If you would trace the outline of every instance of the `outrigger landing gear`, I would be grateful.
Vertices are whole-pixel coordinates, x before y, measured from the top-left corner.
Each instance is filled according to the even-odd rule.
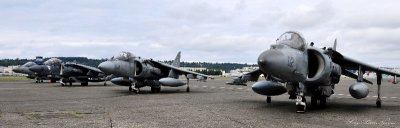
[[[190,92],[189,82],[189,78],[187,78],[187,85],[186,92]]]
[[[381,88],[382,74],[378,73],[377,74],[377,83],[378,87],[377,96],[378,96],[376,102],[376,106],[377,108],[381,108],[381,103],[380,94]]]
[[[303,83],[299,83],[298,88],[296,103],[296,110],[297,108],[296,112],[299,113],[304,113],[306,110],[306,100],[304,94],[304,85]]]

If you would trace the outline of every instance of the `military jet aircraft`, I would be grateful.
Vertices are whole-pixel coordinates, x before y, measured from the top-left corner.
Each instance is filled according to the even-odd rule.
[[[243,81],[242,79],[238,77],[239,78],[234,78],[232,81],[228,82],[225,83],[228,85],[238,85],[247,86],[246,82],[248,81]]]
[[[213,78],[210,76],[194,72],[184,70],[179,68],[180,66],[180,61],[181,53],[179,52],[171,65],[162,63],[151,59],[141,59],[143,58],[133,56],[130,52],[122,52],[119,56],[108,61],[103,62],[99,64],[98,68],[102,71],[107,74],[112,74],[118,77],[111,80],[112,83],[123,86],[129,86],[129,91],[134,91],[138,94],[140,87],[150,86],[152,92],[160,92],[161,86],[178,87],[186,84],[178,79],[179,75],[184,74],[187,79],[187,86],[186,91],[188,92],[190,91],[189,84],[189,79],[194,79],[198,78],[202,79]]]
[[[335,84],[339,83],[341,75],[344,75],[356,79],[356,82],[349,87],[349,91],[352,97],[359,99],[366,98],[369,92],[368,86],[364,83],[372,84],[373,83],[363,78],[363,74],[367,71],[371,71],[377,73],[377,85],[378,87],[376,104],[377,108],[381,107],[380,90],[382,79],[382,74],[393,75],[395,80],[400,74],[375,67],[367,64],[347,57],[336,51],[336,39],[333,48],[323,49],[312,47],[314,46],[307,46],[304,38],[297,32],[290,31],[283,34],[276,40],[276,44],[272,45],[269,49],[261,53],[258,58],[259,71],[258,70],[245,74],[247,80],[255,81],[259,78],[260,74],[264,74],[266,80],[257,82],[252,87],[253,91],[259,94],[267,96],[267,102],[271,103],[271,96],[281,95],[286,92],[290,95],[288,99],[296,99],[297,112],[302,113],[306,111],[306,101],[305,96],[311,96],[311,105],[316,107],[318,100],[321,107],[326,104],[327,97],[330,97],[334,92]],[[357,70],[358,74],[351,73],[350,70]],[[282,85],[286,83],[286,87]]]
[[[61,78],[60,82],[63,87],[67,82],[71,86],[73,82],[80,82],[82,86],[87,86],[88,84],[88,82],[101,82],[106,81],[106,76],[102,71],[97,68],[73,62],[68,62],[64,64],[62,64],[60,73],[61,77]],[[104,85],[106,85],[106,82],[104,82]]]
[[[244,74],[238,77],[235,78],[234,77],[232,81],[228,82],[225,83],[228,85],[240,85],[247,86],[246,82],[247,83],[249,81],[257,81],[259,76],[260,76],[262,72],[260,71],[262,70],[256,70],[250,73]],[[253,75],[255,76],[252,76]]]
[[[54,83],[61,78],[60,75],[61,63],[63,62],[59,59],[55,58],[51,58],[43,63],[43,65],[33,65],[29,67],[29,70],[35,73],[35,75],[37,79],[36,83],[43,82],[43,80],[50,80],[51,83]]]

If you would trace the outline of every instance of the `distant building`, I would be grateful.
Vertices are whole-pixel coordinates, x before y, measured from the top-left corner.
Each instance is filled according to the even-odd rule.
[[[10,66],[6,67],[0,66],[0,76],[27,76],[26,74],[16,73],[12,71],[12,69],[17,67],[19,66]]]
[[[199,67],[179,67],[182,69],[189,71],[195,71],[200,70],[198,71],[207,70],[207,68]]]
[[[222,76],[231,77],[237,77],[250,72],[254,71],[258,69],[258,67],[244,67],[240,69],[230,70],[230,73],[226,73]]]

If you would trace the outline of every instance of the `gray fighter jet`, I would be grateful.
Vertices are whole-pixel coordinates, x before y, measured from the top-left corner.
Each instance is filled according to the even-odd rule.
[[[123,86],[129,86],[129,91],[134,91],[137,93],[139,92],[139,88],[146,86],[150,86],[152,92],[158,92],[161,90],[161,86],[178,87],[186,84],[178,79],[179,75],[184,74],[187,79],[187,86],[186,91],[188,92],[190,91],[189,84],[189,79],[204,79],[211,78],[210,76],[194,72],[184,70],[179,68],[180,66],[180,51],[177,55],[171,66],[151,59],[141,59],[143,58],[133,56],[130,52],[122,52],[122,54],[117,57],[105,62],[103,62],[97,67],[106,74],[112,74],[118,77],[111,80],[112,83]]]
[[[334,92],[335,84],[339,83],[341,75],[344,75],[356,79],[356,82],[350,86],[349,91],[352,97],[359,99],[366,98],[369,92],[368,86],[364,83],[372,84],[373,83],[363,78],[363,74],[367,71],[377,72],[377,85],[378,87],[376,104],[377,108],[381,107],[380,90],[382,79],[382,74],[393,75],[395,80],[400,74],[375,67],[347,57],[336,51],[336,39],[333,48],[323,49],[312,47],[313,43],[308,47],[304,38],[297,32],[290,31],[283,34],[276,40],[276,44],[272,45],[270,49],[262,52],[258,59],[259,70],[248,73],[246,79],[255,81],[259,78],[260,74],[264,74],[266,80],[257,82],[252,87],[253,91],[259,94],[267,96],[267,102],[271,103],[271,96],[281,95],[286,92],[290,95],[288,99],[296,99],[297,112],[305,112],[306,108],[306,101],[305,96],[311,96],[311,105],[316,106],[319,100],[320,106],[324,106],[328,97],[335,93]],[[357,75],[350,72],[350,70],[357,70],[358,74]]]
[[[68,62],[64,64],[62,64],[60,73],[61,77],[61,78],[60,82],[63,87],[67,82],[71,86],[73,82],[80,82],[82,86],[87,86],[88,84],[88,82],[101,82],[106,81],[106,76],[102,71],[97,68],[73,62]],[[104,85],[106,85],[106,82],[104,82]]]
[[[59,59],[55,58],[51,58],[43,63],[43,65],[33,65],[29,67],[29,70],[33,72],[34,72],[35,75],[37,80],[36,82],[39,83],[39,82],[43,82],[43,80],[50,80],[51,83],[54,83],[61,78],[60,75],[61,63],[63,62]]]
[[[255,70],[255,71],[245,74],[242,75],[236,78],[233,78],[233,80],[229,82],[226,82],[227,85],[240,85],[247,86],[246,82],[247,83],[249,81],[257,81],[259,76],[260,76],[262,72],[260,71],[262,70]]]

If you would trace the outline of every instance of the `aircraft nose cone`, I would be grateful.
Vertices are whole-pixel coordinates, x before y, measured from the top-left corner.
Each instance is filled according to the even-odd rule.
[[[15,67],[17,68],[13,68],[12,71],[17,73],[21,72],[20,67]]]
[[[29,67],[29,70],[35,72],[40,72],[41,70],[41,66],[37,65],[36,65]]]
[[[103,62],[98,65],[98,68],[105,73],[109,74],[113,74],[113,73],[115,69],[115,64],[109,61],[105,61],[107,62]]]
[[[282,57],[284,56],[282,52],[278,50],[267,50],[260,54],[260,56],[258,58],[258,64],[260,68],[263,72],[268,72],[273,69],[281,66],[285,64],[281,62]]]

